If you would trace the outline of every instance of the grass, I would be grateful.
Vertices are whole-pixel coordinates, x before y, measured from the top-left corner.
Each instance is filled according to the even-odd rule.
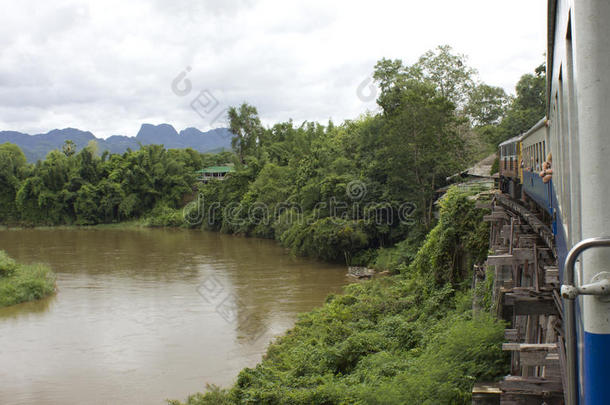
[[[36,264],[26,265],[18,263],[7,255],[4,251],[0,251],[0,307],[8,306],[43,298],[52,294],[55,292],[55,275],[48,266],[41,264]]]

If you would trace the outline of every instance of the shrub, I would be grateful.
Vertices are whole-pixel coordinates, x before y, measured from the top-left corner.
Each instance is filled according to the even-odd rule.
[[[15,271],[17,267],[17,263],[11,258],[3,251],[0,251],[0,277],[7,277],[12,275]]]
[[[177,227],[182,225],[187,226],[182,210],[171,208],[165,204],[159,202],[153,209],[143,222],[145,226],[154,227]]]
[[[0,268],[12,270],[0,278],[0,307],[12,305],[28,301],[36,300],[52,294],[55,290],[55,277],[49,267],[42,264],[26,265],[18,264],[12,259],[6,255],[5,251],[0,251]]]

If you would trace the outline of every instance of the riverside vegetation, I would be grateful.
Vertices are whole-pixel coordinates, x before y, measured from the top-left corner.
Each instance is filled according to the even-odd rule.
[[[339,124],[287,121],[267,128],[262,125],[255,107],[245,103],[228,111],[234,153],[202,154],[189,149],[169,151],[158,145],[148,145],[121,155],[98,154],[94,143],[77,153],[69,142],[34,165],[28,164],[17,146],[9,144],[0,145],[0,182],[4,191],[0,197],[0,222],[11,225],[89,225],[135,221],[147,226],[178,226],[275,239],[295,254],[392,271],[394,276],[348,287],[345,295],[333,297],[321,308],[303,316],[292,331],[272,345],[261,365],[241,372],[235,386],[224,391],[217,388],[190,398],[189,403],[398,403],[407,396],[414,403],[468,403],[470,387],[476,378],[491,379],[506,372],[500,345],[503,327],[484,312],[471,314],[470,264],[482,258],[486,249],[481,239],[486,231],[468,198],[452,190],[441,205],[440,220],[435,217],[436,190],[448,184],[446,178],[496,150],[498,143],[531,127],[544,113],[544,65],[522,77],[516,87],[516,96],[507,96],[503,89],[479,82],[463,55],[454,54],[447,45],[426,53],[412,66],[397,60],[380,59],[374,69],[379,110]],[[194,172],[202,167],[232,162],[236,170],[224,180],[197,184]]]
[[[49,295],[55,292],[55,276],[48,266],[41,264],[36,264],[26,265],[18,263],[7,255],[6,252],[0,250],[0,307],[14,305],[20,303],[39,299]]]
[[[505,326],[490,314],[488,305],[478,313],[472,313],[471,265],[486,258],[489,228],[482,220],[482,213],[466,195],[452,188],[441,202],[440,218],[411,263],[399,259],[395,264],[400,274],[348,286],[344,295],[329,296],[324,306],[301,316],[294,328],[271,344],[261,363],[241,371],[234,386],[228,389],[209,386],[207,393],[191,395],[186,401],[187,405],[250,404],[403,404],[407,398],[409,404],[467,404],[471,402],[470,392],[476,379],[490,381],[508,372],[508,361],[501,349]],[[169,401],[173,405],[179,405],[180,401]]]

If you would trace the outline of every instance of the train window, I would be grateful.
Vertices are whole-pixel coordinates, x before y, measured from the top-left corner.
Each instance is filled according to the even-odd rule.
[[[544,161],[546,161],[546,155],[547,157],[546,150],[546,146],[545,141],[542,141],[542,149],[543,153],[542,154]]]

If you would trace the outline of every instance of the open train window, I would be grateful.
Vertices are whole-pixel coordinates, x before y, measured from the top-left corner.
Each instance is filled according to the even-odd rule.
[[[547,157],[546,150],[546,146],[545,141],[542,141],[542,152],[543,160],[546,161],[546,155]]]

